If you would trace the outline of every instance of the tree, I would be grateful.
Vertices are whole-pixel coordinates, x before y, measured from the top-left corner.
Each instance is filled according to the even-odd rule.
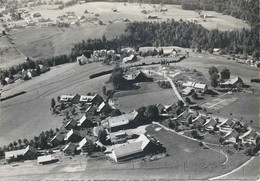
[[[214,75],[212,74],[218,73],[218,69],[214,66],[211,66],[209,69],[208,73],[210,74],[208,75]]]
[[[106,130],[102,129],[101,129],[98,134],[98,139],[102,144],[106,144],[107,142],[107,134]]]
[[[224,68],[221,72],[221,79],[229,79],[230,77],[230,70],[226,68]]]
[[[113,71],[110,78],[110,83],[111,81],[113,85],[115,89],[116,89],[123,85],[124,83],[123,73],[123,69],[121,67],[117,66],[113,69]]]
[[[112,117],[118,116],[122,114],[120,110],[118,109],[116,109],[114,110],[110,113],[111,118]]]
[[[158,108],[154,105],[150,105],[146,107],[145,115],[148,120],[153,121],[157,120],[159,117],[159,113]]]
[[[19,139],[18,140],[19,145],[21,145],[22,141],[23,140]]]
[[[215,73],[210,76],[211,80],[211,86],[215,88],[218,86],[218,82],[219,76],[217,73]]]
[[[186,97],[185,100],[188,104],[191,104],[191,101],[189,97]]]
[[[27,145],[29,144],[29,141],[28,140],[24,138],[23,141],[24,144]]]
[[[195,99],[199,98],[198,97],[198,94],[194,91],[192,94],[192,98]]]
[[[182,109],[184,106],[184,102],[180,100],[178,102],[178,107],[179,105]]]
[[[102,87],[102,91],[105,96],[106,94],[106,86],[104,84]]]
[[[51,107],[54,108],[56,104],[55,99],[53,97],[51,100]]]

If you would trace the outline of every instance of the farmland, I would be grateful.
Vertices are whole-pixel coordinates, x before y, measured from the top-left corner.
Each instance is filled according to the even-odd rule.
[[[110,40],[123,33],[127,22],[122,22],[126,17],[130,22],[135,21],[166,21],[167,19],[184,20],[195,21],[200,24],[209,29],[219,28],[221,30],[229,30],[231,29],[248,27],[248,25],[242,21],[229,16],[214,12],[202,11],[202,14],[210,14],[215,17],[205,21],[194,11],[181,10],[181,6],[165,5],[169,11],[163,13],[155,10],[152,5],[145,4],[141,6],[134,3],[125,5],[122,3],[106,3],[95,2],[91,3],[87,3],[66,8],[62,10],[57,10],[57,6],[44,6],[36,7],[31,11],[41,13],[42,17],[49,18],[55,22],[58,16],[62,16],[67,12],[75,12],[76,17],[84,16],[89,20],[83,24],[78,25],[72,25],[68,28],[46,27],[37,26],[13,33],[8,36],[10,40],[7,40],[5,36],[0,38],[1,44],[3,41],[3,48],[1,45],[1,56],[0,54],[1,63],[0,67],[6,67],[23,62],[25,57],[31,57],[36,59],[41,58],[50,57],[63,54],[69,54],[73,44],[92,38],[100,38],[104,33]],[[160,18],[151,20],[147,20],[147,15],[140,12],[145,9],[150,14],[156,15]],[[97,24],[98,20],[103,21],[102,25]],[[84,10],[88,10],[89,14],[84,14]],[[117,12],[113,12],[112,9],[117,9]],[[95,17],[95,13],[100,16]]]
[[[116,101],[117,106],[120,107],[121,111],[128,112],[134,109],[136,109],[142,106],[154,105],[160,103],[164,104],[165,105],[169,105],[177,101],[177,98],[172,89],[167,89],[165,90],[160,88],[157,83],[141,83],[140,86],[141,86],[140,90],[132,90],[120,92],[115,94],[114,97]]]

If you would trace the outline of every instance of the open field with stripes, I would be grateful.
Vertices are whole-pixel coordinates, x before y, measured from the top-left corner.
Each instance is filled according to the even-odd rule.
[[[212,109],[216,110],[221,109],[230,104],[234,103],[238,98],[234,97],[230,98],[217,98],[209,101],[201,105],[204,108],[208,109]]]

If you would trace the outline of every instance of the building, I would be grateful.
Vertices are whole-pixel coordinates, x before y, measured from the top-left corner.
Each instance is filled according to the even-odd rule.
[[[75,142],[79,142],[82,138],[79,132],[72,129],[67,133],[67,134],[65,138],[64,137],[64,141],[67,141],[75,143]]]
[[[187,96],[191,95],[194,91],[194,88],[190,87],[185,87],[187,88],[184,88],[181,92],[182,95]]]
[[[37,157],[37,160],[38,164],[48,164],[53,163],[59,161],[59,159],[53,155],[44,155],[46,156],[41,156]]]
[[[93,106],[91,106],[87,108],[85,112],[86,115],[92,117],[90,116],[95,116],[97,113],[97,108]]]
[[[109,104],[103,101],[98,107],[97,110],[98,113],[110,113],[111,112],[111,108]]]
[[[90,104],[95,105],[100,105],[103,101],[102,95],[101,97],[99,94],[93,94],[95,95],[80,96],[80,100],[78,100],[82,103]]]
[[[183,86],[189,88],[187,87],[192,88],[193,88],[197,91],[195,92],[200,92],[201,93],[207,91],[208,87],[206,84],[198,83],[190,81],[183,83]]]
[[[222,132],[227,132],[232,130],[235,125],[235,123],[231,118],[227,118],[227,119],[220,120],[218,125],[216,126],[220,129],[218,130]]]
[[[130,83],[133,84],[133,83],[146,82],[151,82],[154,80],[151,78],[146,76],[141,70],[135,70],[137,71],[132,70],[134,71],[130,71],[123,75],[124,79]]]
[[[63,143],[64,141],[64,136],[65,138],[64,134],[60,133],[57,134],[52,138],[50,142],[52,145],[53,146],[57,146]]]
[[[225,141],[223,142],[228,143],[236,143],[238,136],[239,138],[239,133],[234,129],[228,132],[227,133],[224,137],[225,139]]]
[[[108,128],[110,132],[115,132],[121,130],[123,130],[135,127],[137,124],[139,117],[139,116],[138,112],[135,110],[127,114],[123,114],[119,116],[111,117],[106,118],[102,123],[103,125],[104,126]]]
[[[129,160],[142,157],[146,154],[151,153],[158,153],[165,150],[159,142],[148,135],[142,134],[133,142],[113,149],[112,153],[112,157],[116,162],[120,162]]]
[[[221,88],[239,88],[243,87],[244,84],[242,79],[241,78],[237,76],[237,77],[232,78],[227,80],[224,82],[219,84]]]
[[[94,145],[92,141],[88,140],[85,138],[83,138],[79,143],[78,147],[76,149],[79,151],[84,152],[88,152],[93,150],[94,149]]]
[[[76,128],[77,124],[76,120],[72,119],[65,125],[65,128],[68,130],[72,130],[70,129]]]
[[[80,97],[82,97],[78,94],[74,94],[76,95],[71,96],[73,95],[62,95],[60,99],[61,102],[70,102],[74,104],[76,104],[80,102]]]
[[[205,120],[200,114],[199,116],[192,120],[192,124],[195,126],[200,126],[198,125],[203,126],[205,122]]]
[[[243,134],[244,135],[239,136],[239,138],[242,142],[244,144],[251,144],[255,145],[258,144],[260,136],[259,133],[257,133],[254,129],[250,128],[248,131]]]
[[[89,62],[87,58],[83,53],[82,56],[78,56],[76,60],[77,60],[77,62],[81,64],[85,64]]]
[[[169,115],[173,115],[177,116],[177,115],[181,114],[181,107],[175,103],[172,104],[168,106],[165,106],[165,108],[167,112]]]
[[[163,114],[167,113],[165,107],[165,106],[160,103],[156,105],[157,108],[159,112],[159,114]]]
[[[128,63],[137,61],[137,56],[133,54],[128,57],[123,58],[123,63]]]
[[[155,15],[149,15],[148,14],[147,19],[157,19],[159,17]]]
[[[203,126],[205,130],[210,131],[214,130],[215,126],[216,128],[217,122],[214,118],[210,118],[208,119],[207,119]]]
[[[10,162],[16,161],[29,160],[36,159],[37,155],[37,150],[33,147],[29,145],[24,149],[11,151],[5,152],[5,159],[7,163],[12,163]]]
[[[67,144],[63,150],[64,154],[67,156],[74,156],[75,155],[76,147],[78,147],[74,144],[70,142],[70,143]]]
[[[134,136],[133,132],[129,130],[125,130],[127,131],[122,131],[114,133],[110,133],[110,139],[112,144],[116,144],[125,143],[128,139],[132,139]]]

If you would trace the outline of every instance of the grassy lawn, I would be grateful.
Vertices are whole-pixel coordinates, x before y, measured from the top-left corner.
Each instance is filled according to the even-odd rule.
[[[154,105],[155,104],[161,103],[165,105],[169,105],[172,103],[177,102],[177,98],[175,94],[172,89],[163,89],[158,86],[158,84],[153,82],[154,83],[143,83],[139,85],[141,86],[140,90],[132,90],[120,92],[115,94],[114,97],[117,102],[118,106],[122,111],[127,112],[138,108],[142,106]]]
[[[218,164],[224,162],[225,159],[223,155],[208,149],[204,149],[199,146],[198,142],[193,141],[163,129],[159,131],[154,130],[160,126],[153,125],[148,127],[147,128],[147,132],[161,142],[166,148],[170,156],[152,163],[148,165],[151,165],[159,167],[162,166],[166,167],[168,166],[174,168],[171,172],[178,173],[176,172],[182,173],[181,172],[186,174],[181,177],[176,178],[188,179],[186,178],[195,179],[203,179],[208,178],[213,175],[223,172],[222,167]]]

